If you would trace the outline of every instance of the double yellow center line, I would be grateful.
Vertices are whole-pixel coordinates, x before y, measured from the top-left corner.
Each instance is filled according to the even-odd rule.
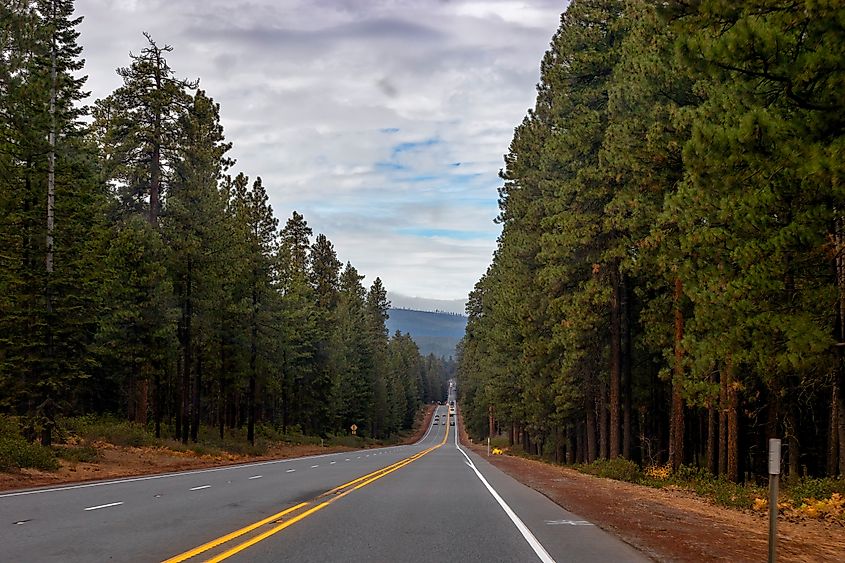
[[[338,486],[321,494],[310,501],[300,503],[247,526],[217,538],[197,547],[168,559],[163,563],[179,563],[193,558],[208,551],[221,546],[271,523],[276,525],[238,544],[207,560],[206,563],[215,563],[226,559],[252,546],[319,511],[339,499],[411,463],[444,445],[449,436],[449,415],[447,410],[446,430],[443,440],[437,444],[413,455],[380,469]]]

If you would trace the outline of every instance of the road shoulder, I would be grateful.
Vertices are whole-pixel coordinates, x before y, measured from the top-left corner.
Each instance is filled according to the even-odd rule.
[[[463,444],[515,479],[541,493],[559,505],[610,532],[644,553],[660,561],[724,560],[729,561],[765,561],[767,550],[767,520],[760,516],[716,506],[686,491],[661,490],[583,474],[571,469],[508,455],[486,456],[486,448],[470,443],[462,431]],[[781,561],[845,561],[845,539],[841,528],[817,522],[780,522],[778,554]]]

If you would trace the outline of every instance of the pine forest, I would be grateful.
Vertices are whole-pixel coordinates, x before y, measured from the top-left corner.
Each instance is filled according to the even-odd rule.
[[[564,464],[623,458],[644,465],[692,466],[735,482],[766,474],[767,438],[782,438],[786,477],[845,474],[845,215],[845,9],[840,1],[720,1],[572,0],[543,59],[535,105],[516,128],[505,160],[499,197],[501,232],[493,261],[470,295],[468,331],[461,344],[458,376],[466,425],[472,437],[506,436],[511,445]]]
[[[73,0],[9,0],[0,2],[0,413],[17,422],[22,436],[46,446],[64,434],[63,420],[83,415],[116,417],[141,425],[156,436],[196,442],[203,427],[223,435],[237,430],[251,443],[267,429],[317,436],[348,435],[353,424],[365,438],[388,438],[411,426],[422,403],[444,398],[450,363],[434,356],[422,357],[408,334],[387,334],[387,292],[378,276],[365,288],[362,276],[350,263],[343,264],[327,236],[313,233],[302,215],[293,210],[281,224],[268,202],[267,190],[260,177],[237,172],[220,120],[220,107],[196,80],[186,79],[167,63],[173,47],[139,32],[137,48],[117,71],[122,84],[104,99],[88,100]]]

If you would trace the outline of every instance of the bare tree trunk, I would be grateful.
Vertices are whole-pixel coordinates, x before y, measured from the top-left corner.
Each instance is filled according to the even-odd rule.
[[[838,421],[839,423],[838,400],[838,387],[837,382],[835,379],[831,389],[830,418],[828,428],[828,442],[826,472],[828,476],[835,476],[838,472],[839,460]],[[833,378],[838,379],[838,367]]]
[[[586,426],[586,463],[591,463],[596,460],[597,453],[596,430],[595,426],[596,424],[595,401],[593,397],[589,396],[586,402],[586,418],[585,422]]]
[[[599,424],[599,457],[602,459],[607,459],[608,455],[608,414],[607,387],[606,383],[602,381],[599,388],[598,422]]]
[[[258,301],[257,288],[257,271],[253,277],[252,300],[252,316],[250,358],[250,369],[248,399],[248,415],[247,438],[251,445],[254,445],[255,437],[256,399],[257,373],[257,339],[258,335],[257,318],[257,305]]]
[[[192,290],[191,267],[189,261],[188,270],[185,282],[185,301],[183,305],[183,366],[181,392],[182,402],[182,427],[181,440],[183,444],[187,444],[189,437],[192,418],[191,413],[191,376],[193,369],[192,319],[193,315],[192,300]]]
[[[727,388],[727,454],[726,475],[729,481],[739,482],[739,422],[738,417],[739,403],[739,399],[737,387],[734,381],[734,372],[733,360],[729,357],[726,361],[725,372]]]
[[[196,444],[198,440],[198,433],[200,422],[200,410],[203,367],[202,360],[202,355],[200,351],[197,356],[196,366],[192,397],[192,418],[191,441]]]
[[[787,431],[786,436],[788,443],[788,478],[790,482],[796,481],[800,476],[799,466],[800,458],[800,444],[798,438],[798,426],[794,403],[790,404],[786,418],[786,423]]]
[[[707,417],[706,465],[711,474],[716,475],[718,471],[718,467],[716,455],[718,428],[718,416],[714,398],[708,405]]]
[[[183,355],[179,352],[176,359],[176,381],[173,386],[174,390],[173,406],[175,413],[175,434],[174,438],[181,441],[183,420],[182,419],[182,406],[183,396],[182,392],[183,372],[184,368]],[[177,331],[179,340],[183,340],[183,330],[181,318]]]
[[[683,382],[683,360],[684,352],[682,346],[682,341],[684,333],[684,321],[682,309],[683,287],[680,277],[676,277],[673,297],[674,301],[674,339],[675,353],[672,386],[672,393],[670,427],[669,462],[673,469],[678,469],[684,460],[684,405],[682,392]]]
[[[156,369],[154,376],[154,429],[156,438],[161,438],[161,428],[162,410],[161,406],[162,402],[162,389],[160,369]]]
[[[719,420],[718,443],[718,475],[726,475],[727,471],[727,424],[728,396],[727,387],[728,381],[725,369],[722,369],[719,374],[720,383],[719,406]]]
[[[845,340],[845,219],[837,216],[835,231],[836,257],[836,277],[839,296],[838,303],[838,317],[837,330],[838,334],[836,352],[837,362],[834,374],[833,396],[831,410],[832,425],[835,429],[836,438],[831,440],[838,444],[838,474],[845,477],[845,350],[843,346]],[[831,474],[836,474],[836,464],[834,459],[834,470]]]
[[[631,292],[627,277],[622,275],[622,322],[621,326],[622,332],[622,385],[623,407],[623,437],[622,454],[624,458],[631,459],[632,438],[632,363],[633,365],[631,334]]]
[[[226,415],[226,395],[227,391],[226,382],[226,352],[224,332],[221,328],[221,333],[219,345],[220,349],[220,363],[218,409],[218,427],[220,440],[223,440]]]
[[[840,380],[838,388],[839,390],[837,411],[838,413],[838,435],[839,457],[839,476],[845,476],[845,391],[843,391],[843,379],[845,379],[842,372],[840,372]]]
[[[610,368],[609,391],[609,444],[608,453],[610,460],[619,457],[620,447],[620,417],[621,365],[622,361],[621,338],[621,299],[620,288],[621,282],[618,264],[613,264],[611,273],[610,334]]]
[[[584,422],[577,422],[575,429],[575,463],[585,463],[585,439]]]

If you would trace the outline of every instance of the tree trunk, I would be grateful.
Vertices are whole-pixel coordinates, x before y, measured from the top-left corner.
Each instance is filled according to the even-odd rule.
[[[585,448],[584,441],[585,443],[584,421],[576,422],[575,427],[575,447],[574,458],[576,463],[585,463]]]
[[[509,425],[508,438],[508,443],[511,448],[514,446],[515,435],[515,425],[516,424],[512,423]]]
[[[178,353],[176,360],[176,377],[178,384],[174,383],[175,395],[173,401],[173,405],[175,412],[175,433],[174,438],[181,441],[183,421],[182,415],[183,411],[183,396],[182,392],[184,365],[183,354]],[[180,319],[177,330],[178,336],[180,343],[184,337],[183,332],[182,320]]]
[[[726,475],[729,481],[739,482],[739,411],[739,400],[737,386],[734,380],[732,357],[726,360],[725,372],[727,387],[727,404],[728,408],[727,417],[727,454]]]
[[[837,472],[835,457],[838,457],[838,474],[845,477],[845,349],[843,345],[845,341],[845,219],[837,217],[835,227],[836,258],[835,262],[838,293],[837,338],[836,356],[837,360],[836,367],[834,374],[833,396],[831,408],[831,417],[834,437],[831,441],[838,445],[838,456],[834,455],[833,474]]]
[[[609,390],[609,444],[608,453],[610,460],[619,457],[620,445],[620,405],[622,348],[621,343],[621,294],[620,287],[621,283],[618,263],[611,266],[611,286],[610,321],[610,367]]]
[[[185,300],[183,306],[183,343],[183,366],[181,392],[182,402],[182,427],[181,442],[187,445],[189,437],[192,418],[191,413],[192,396],[191,387],[191,377],[193,366],[192,319],[193,315],[192,304],[192,291],[191,266],[189,260],[188,271],[185,282]]]
[[[826,472],[829,477],[833,477],[838,473],[839,459],[838,453],[839,448],[838,437],[839,416],[838,407],[838,386],[835,380],[831,389],[831,399],[829,408],[830,414],[828,429],[828,440],[827,457]],[[838,379],[838,367],[834,376]]]
[[[727,428],[728,398],[728,380],[726,370],[722,369],[719,374],[720,383],[719,406],[718,454],[718,475],[726,476],[727,470],[727,438],[728,432]]]
[[[192,397],[192,416],[191,439],[192,443],[197,443],[198,439],[198,433],[200,422],[200,413],[202,377],[203,370],[202,363],[202,354],[198,353],[197,357],[195,374]]]
[[[602,459],[607,459],[608,449],[608,412],[607,391],[607,387],[606,383],[602,381],[600,385],[598,410],[599,436],[599,457]]]
[[[716,475],[718,471],[718,467],[716,455],[718,428],[718,416],[717,409],[715,405],[715,398],[708,405],[707,418],[706,462],[707,468],[711,474]]]
[[[800,461],[800,445],[798,437],[798,426],[794,403],[792,403],[789,408],[786,420],[787,431],[786,435],[788,446],[788,478],[790,482],[796,482],[800,475],[800,471],[799,467]]]
[[[162,405],[161,376],[160,369],[156,369],[154,376],[154,415],[155,437],[160,439],[161,435],[161,424],[162,414],[161,403]]]
[[[220,372],[219,376],[218,421],[219,439],[224,440],[224,434],[226,414],[226,396],[227,391],[226,380],[226,353],[224,331],[222,328],[219,342],[220,352]]]
[[[154,117],[152,145],[152,152],[150,162],[150,198],[149,221],[156,228],[159,211],[161,173],[161,147],[163,143],[162,135],[162,126],[161,122],[162,118],[160,109],[156,109]],[[156,62],[154,72],[155,88],[156,92],[161,92],[162,88],[162,78],[161,74],[162,62],[159,50],[155,49]]]
[[[586,463],[591,463],[596,460],[597,450],[596,435],[595,402],[593,397],[589,397],[586,403],[586,447]]]
[[[50,53],[51,73],[50,100],[49,104],[50,126],[48,137],[49,148],[48,159],[48,169],[46,223],[46,253],[45,264],[46,270],[45,283],[46,321],[45,326],[47,370],[55,370],[53,338],[53,304],[52,285],[54,241],[55,176],[56,146],[56,125],[55,110],[57,94],[57,53],[56,36],[55,31],[51,37],[51,49]],[[49,446],[52,442],[52,429],[54,425],[54,416],[51,409],[44,409],[42,415],[44,420],[41,439],[42,445]],[[53,23],[57,18],[55,2],[51,6]],[[49,394],[45,403],[53,404]]]
[[[631,289],[626,276],[622,275],[622,314],[621,318],[622,362],[621,366],[623,411],[623,437],[622,454],[624,458],[631,459],[632,438],[632,367],[633,363],[631,335]]]
[[[684,352],[682,346],[682,341],[684,333],[684,321],[682,309],[683,287],[680,277],[676,277],[673,297],[674,301],[674,367],[673,371],[670,428],[669,463],[674,470],[678,469],[684,461],[684,405],[682,392],[683,384],[683,360]]]
[[[843,374],[840,371],[840,379],[838,387],[839,391],[837,413],[838,411],[838,435],[839,457],[839,476],[845,476],[845,391],[843,391],[843,385],[845,385]]]
[[[255,437],[254,432],[256,413],[256,394],[257,372],[257,338],[258,334],[257,319],[257,305],[258,301],[257,288],[257,271],[253,277],[252,300],[252,313],[251,334],[250,357],[250,369],[248,399],[248,414],[247,437],[250,444],[254,446],[254,441]]]

